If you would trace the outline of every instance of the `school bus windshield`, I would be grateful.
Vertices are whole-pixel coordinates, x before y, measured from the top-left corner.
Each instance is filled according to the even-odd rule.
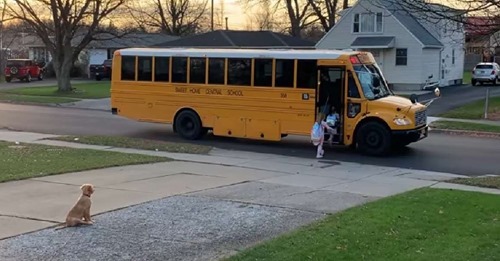
[[[388,96],[392,94],[385,81],[383,76],[375,65],[369,64],[357,64],[359,65],[354,65],[354,69],[361,85],[364,95],[368,100],[373,100]]]

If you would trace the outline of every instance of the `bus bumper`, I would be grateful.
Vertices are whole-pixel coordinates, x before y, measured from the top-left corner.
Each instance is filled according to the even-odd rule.
[[[414,142],[416,142],[420,140],[428,137],[428,125],[424,125],[415,129],[407,130],[402,130],[392,131],[392,136],[397,139],[403,140],[409,143]]]

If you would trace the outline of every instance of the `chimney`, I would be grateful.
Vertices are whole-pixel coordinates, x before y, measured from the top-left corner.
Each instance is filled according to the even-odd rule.
[[[347,9],[349,7],[348,4],[349,1],[347,0],[343,0],[343,9]]]
[[[225,17],[225,25],[227,31],[228,29],[228,17]]]

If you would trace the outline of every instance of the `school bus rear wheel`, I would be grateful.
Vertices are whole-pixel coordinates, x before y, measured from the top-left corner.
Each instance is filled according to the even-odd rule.
[[[201,121],[198,115],[194,111],[190,110],[184,110],[178,114],[175,120],[175,128],[181,137],[191,140],[199,139],[206,132],[202,125]]]

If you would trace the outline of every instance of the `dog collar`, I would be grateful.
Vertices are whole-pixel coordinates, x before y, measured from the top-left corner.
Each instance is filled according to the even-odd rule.
[[[86,196],[90,198],[91,196],[87,194],[83,193],[84,196]]]

